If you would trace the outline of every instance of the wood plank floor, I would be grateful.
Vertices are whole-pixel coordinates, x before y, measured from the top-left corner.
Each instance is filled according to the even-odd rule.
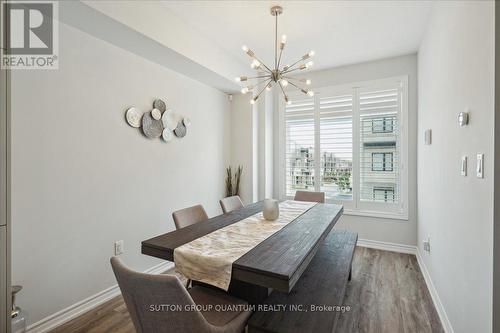
[[[402,332],[409,333],[444,332],[421,273],[415,256],[411,255],[357,247],[353,262],[353,275],[347,289],[344,305],[350,305],[352,310],[341,315],[337,328],[337,332],[346,333],[396,333]],[[135,333],[129,314],[120,296],[55,329],[50,333]]]

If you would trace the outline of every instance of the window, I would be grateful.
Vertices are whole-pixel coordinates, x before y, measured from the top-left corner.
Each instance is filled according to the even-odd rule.
[[[407,76],[341,86],[316,89],[315,97],[291,96],[292,104],[284,107],[281,129],[284,141],[283,196],[292,199],[296,190],[324,191],[327,202],[339,202],[344,205],[346,213],[407,219],[406,197],[407,172],[405,168],[407,140],[405,132],[405,123],[407,119]]]
[[[372,153],[372,171],[393,171],[393,154],[391,153]]]

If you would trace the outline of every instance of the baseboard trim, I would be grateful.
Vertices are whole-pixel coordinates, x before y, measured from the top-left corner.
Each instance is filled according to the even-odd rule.
[[[39,321],[28,326],[27,332],[32,333],[45,333],[87,312],[119,295],[120,291],[117,284],[94,295],[72,305],[49,316]],[[154,266],[143,272],[151,274],[158,274],[166,271],[174,266],[174,264],[170,262],[165,262]]]
[[[416,255],[419,266],[423,276],[432,299],[437,312],[441,321],[443,328],[446,333],[454,333],[454,330],[449,319],[447,315],[444,307],[441,301],[438,293],[432,281],[431,277],[423,260],[420,252],[417,247]]]
[[[365,239],[358,239],[357,246],[365,247],[370,248],[400,253],[413,254],[415,255],[417,251],[416,246],[407,245],[387,242],[378,241]]]

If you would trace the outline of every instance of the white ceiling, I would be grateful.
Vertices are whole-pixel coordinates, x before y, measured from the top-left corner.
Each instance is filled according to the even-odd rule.
[[[278,4],[284,8],[284,13],[279,18],[278,35],[287,34],[288,40],[284,55],[283,63],[291,63],[310,50],[315,50],[315,69],[326,68],[373,60],[416,52],[426,26],[427,19],[432,5],[432,1],[252,1],[165,1],[161,2],[176,15],[240,61],[251,63],[241,50],[242,44],[249,45],[265,63],[272,63],[274,56],[274,18],[268,13],[271,6]]]

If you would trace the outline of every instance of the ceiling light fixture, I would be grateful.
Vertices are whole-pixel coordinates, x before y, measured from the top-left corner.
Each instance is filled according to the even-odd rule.
[[[242,82],[252,80],[258,80],[253,84],[242,88],[241,92],[244,94],[254,90],[259,92],[250,100],[251,105],[255,103],[264,90],[270,91],[274,84],[279,86],[283,94],[284,99],[287,104],[291,104],[291,101],[286,93],[284,88],[290,85],[294,87],[309,96],[313,96],[314,92],[309,89],[302,88],[300,84],[310,85],[312,80],[306,79],[298,79],[288,76],[292,72],[309,69],[313,66],[313,61],[304,62],[314,56],[314,51],[311,51],[302,56],[299,60],[290,65],[286,65],[280,68],[283,50],[287,41],[287,36],[283,35],[280,42],[278,44],[278,16],[283,13],[283,8],[279,6],[275,6],[271,8],[271,15],[275,17],[275,59],[273,69],[265,64],[257,57],[253,51],[246,46],[243,46],[242,49],[246,54],[252,58],[251,68],[259,71],[259,75],[251,77],[243,76],[237,77],[235,81]]]

